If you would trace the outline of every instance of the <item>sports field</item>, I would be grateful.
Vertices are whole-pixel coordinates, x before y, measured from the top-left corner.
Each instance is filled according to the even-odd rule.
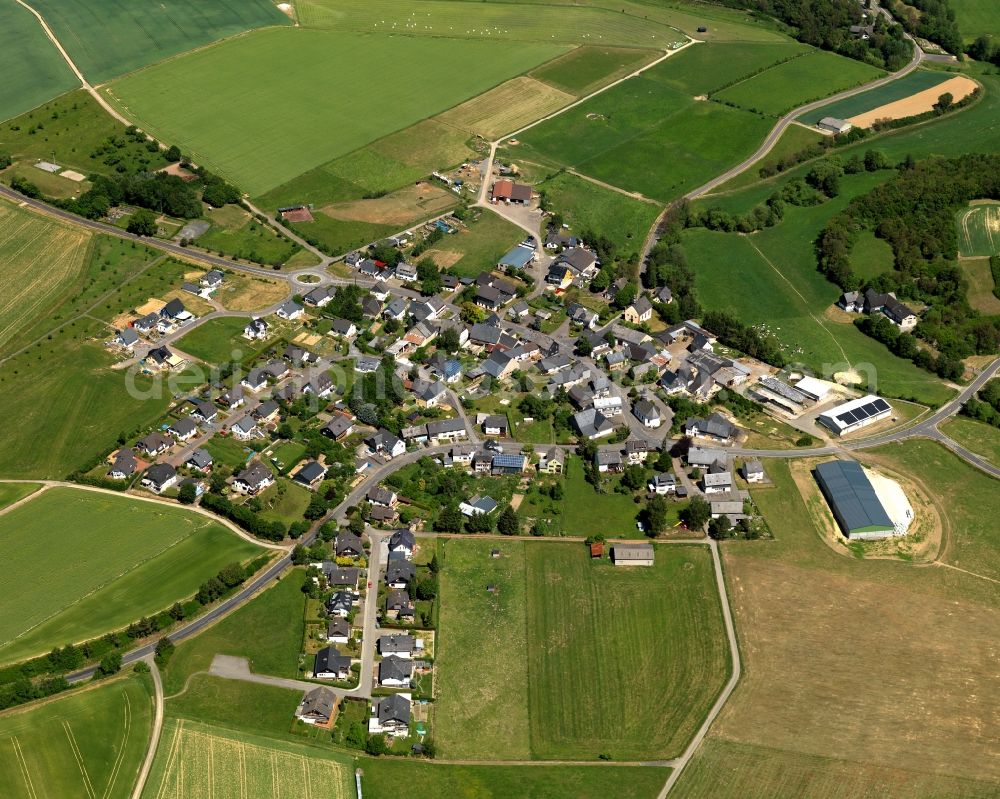
[[[76,64],[91,83],[96,84],[216,40],[259,27],[290,24],[290,20],[268,0],[161,0],[153,4],[138,4],[124,0],[32,0],[31,4],[45,19]]]
[[[930,441],[911,441],[865,453],[864,461],[903,474],[930,497],[944,523],[944,562],[962,569],[919,566],[897,559],[860,559],[832,550],[821,537],[786,462],[769,463],[768,473],[775,486],[753,489],[754,499],[774,531],[774,542],[725,547],[724,556],[746,675],[724,710],[706,745],[678,784],[679,796],[732,799],[748,795],[809,797],[813,799],[865,798],[986,797],[995,794],[999,774],[992,728],[999,696],[992,647],[969,642],[989,641],[1000,617],[995,581],[1000,573],[1000,546],[994,522],[998,501],[995,482]]]
[[[876,79],[884,72],[868,65],[827,51],[815,50],[791,61],[774,66],[759,74],[734,84],[714,95],[714,99],[771,116],[779,116],[800,105]]]
[[[153,710],[151,682],[148,677],[132,675],[0,715],[0,794],[6,799],[125,799],[130,795],[149,740]]]
[[[987,257],[1000,254],[1000,202],[982,202],[961,211],[957,214],[958,241],[959,255],[966,257]]]
[[[343,799],[354,795],[351,759],[326,747],[271,739],[204,724],[168,719],[165,723],[155,763],[143,795],[144,799],[189,799],[193,797],[240,797],[244,799]]]
[[[530,76],[561,90],[577,95],[584,95],[598,87],[633,71],[660,55],[657,51],[626,48],[601,47],[586,45],[577,48],[563,56],[533,71]]]
[[[624,571],[606,562],[592,563],[584,546],[550,543],[452,541],[445,544],[442,573],[442,603],[438,643],[435,736],[444,757],[488,759],[501,750],[508,759],[594,759],[603,753],[615,760],[665,758],[680,752],[726,680],[727,652],[709,552],[703,547],[657,547],[655,567]],[[490,558],[490,549],[500,547],[502,557]],[[495,595],[484,590],[489,583],[498,586]],[[655,681],[636,677],[656,673]]]
[[[970,42],[982,35],[1000,36],[1000,17],[997,13],[997,9],[993,0],[952,0],[951,6],[955,13],[959,27],[965,41]]]
[[[0,352],[11,342],[22,328],[34,322],[57,304],[66,285],[74,282],[83,270],[91,235],[79,228],[25,211],[9,203],[0,202],[0,263],[4,264],[0,276]]]
[[[179,143],[208,167],[229,178],[252,195],[261,194],[309,170],[476,95],[563,52],[563,47],[546,43],[526,44],[513,51],[501,44],[484,41],[431,39],[424,37],[359,36],[328,31],[271,29],[224,42],[115,81],[107,92],[126,115],[161,138]],[[336,102],[317,102],[318,97],[336,98]]]
[[[728,167],[753,150],[772,125],[770,121],[751,113],[712,102],[694,101],[692,97],[644,74],[625,82],[522,134],[520,144],[502,149],[503,157],[513,161],[535,162],[552,167],[570,167],[609,184],[665,203]]]
[[[193,595],[199,584],[233,561],[243,561],[261,552],[259,548],[204,516],[183,509],[106,493],[59,487],[44,492],[0,517],[0,547],[5,565],[6,590],[0,602],[0,662],[11,662],[50,650],[54,645],[84,641],[169,607],[173,602]]]
[[[808,124],[814,124],[824,117],[831,116],[844,119],[856,116],[931,88],[953,78],[949,73],[918,69],[901,78],[866,92],[835,102],[803,115],[799,119]]]
[[[0,84],[0,120],[8,119],[38,106],[50,99],[77,86],[78,82],[66,63],[45,35],[36,18],[25,8],[9,2],[3,9],[0,30],[0,69],[5,78]]]
[[[363,760],[360,765],[364,772],[362,786],[365,796],[374,799],[396,799],[399,795],[399,785],[405,785],[407,796],[422,799],[454,799],[459,796],[480,799],[605,799],[612,796],[616,799],[653,799],[668,777],[669,769],[652,767],[625,767],[608,764],[600,767],[576,766],[492,766],[442,765],[409,760],[379,758]]]
[[[790,40],[770,42],[712,42],[693,45],[649,70],[645,74],[691,96],[709,95],[778,63],[797,58],[813,50],[809,46]]]

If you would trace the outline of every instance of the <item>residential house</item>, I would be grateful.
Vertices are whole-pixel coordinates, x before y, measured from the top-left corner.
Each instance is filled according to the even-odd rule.
[[[218,410],[212,403],[205,401],[196,401],[192,410],[191,416],[203,423],[211,423],[218,417]]]
[[[757,460],[752,460],[744,463],[742,471],[745,480],[749,483],[759,483],[766,481],[766,475],[761,461]]]
[[[589,330],[594,330],[597,328],[599,317],[598,313],[580,304],[572,304],[567,310],[570,321],[574,324],[579,325]]]
[[[155,493],[160,494],[175,484],[179,478],[177,473],[174,467],[167,463],[156,463],[149,467],[144,474],[141,481],[142,485]]]
[[[401,620],[412,619],[414,616],[414,606],[408,594],[405,590],[394,589],[389,591],[386,596],[386,615],[388,619]]]
[[[458,466],[469,467],[472,465],[475,452],[475,447],[471,445],[454,446],[450,451],[449,456],[445,461],[444,466]]]
[[[688,464],[693,467],[704,468],[708,468],[717,464],[724,466],[728,465],[729,455],[725,450],[719,449],[691,446],[688,450],[686,457]]]
[[[345,619],[353,612],[355,597],[353,593],[345,590],[341,590],[334,593],[327,599],[324,606],[328,615],[333,617]]]
[[[327,647],[316,653],[314,661],[313,678],[320,679],[345,680],[351,676],[351,658],[340,654],[334,647]]]
[[[672,473],[659,473],[651,477],[647,484],[649,491],[659,495],[666,495],[675,493],[678,485],[677,477]]]
[[[396,265],[395,270],[395,276],[399,281],[410,282],[417,280],[417,268],[415,264],[406,263],[404,260]]]
[[[322,308],[329,304],[333,299],[337,290],[333,287],[318,286],[307,292],[303,297],[304,303],[313,307]]]
[[[602,438],[611,435],[614,431],[614,423],[595,408],[590,408],[581,411],[573,416],[574,425],[582,436],[591,440]]]
[[[482,363],[482,371],[494,379],[499,380],[505,379],[511,375],[517,368],[518,362],[513,356],[511,352],[505,351],[498,349],[494,349],[486,360]]]
[[[149,457],[154,457],[166,451],[175,443],[169,438],[157,431],[154,431],[138,441],[136,446]]]
[[[864,298],[860,292],[856,291],[850,291],[842,294],[837,303],[838,307],[849,313],[857,313],[862,311],[864,306]]]
[[[568,288],[572,285],[575,275],[574,271],[566,264],[561,262],[553,262],[549,267],[544,279],[547,284],[551,286],[556,290],[563,290]]]
[[[657,302],[664,304],[670,304],[673,300],[671,288],[664,286],[655,290],[654,296]]]
[[[260,461],[255,461],[236,475],[231,488],[239,493],[254,496],[274,484],[274,477],[270,469]]]
[[[335,541],[335,553],[337,557],[363,557],[365,553],[361,538],[347,530],[342,530],[337,535]]]
[[[441,401],[447,397],[447,390],[445,384],[439,381],[432,382],[419,379],[412,384],[411,391],[415,394],[418,406],[426,408],[432,408],[437,406]]]
[[[241,386],[251,391],[257,392],[263,389],[267,384],[267,375],[262,368],[255,368],[250,370],[241,382]]]
[[[187,441],[195,436],[198,432],[198,427],[196,422],[190,417],[185,417],[171,423],[167,431],[172,434],[181,442]]]
[[[651,320],[653,310],[652,305],[647,296],[643,295],[624,310],[623,317],[626,322],[633,324],[640,324]]]
[[[416,575],[414,564],[407,560],[390,560],[387,565],[385,575],[385,582],[388,587],[401,589],[407,588],[414,583]]]
[[[381,314],[382,308],[382,303],[372,295],[368,295],[362,299],[361,303],[362,313],[365,318],[370,319],[375,319]]]
[[[245,401],[245,395],[243,385],[238,385],[228,390],[218,398],[219,403],[231,411],[236,409],[243,405]]]
[[[215,269],[211,269],[200,278],[199,283],[203,288],[213,291],[219,288],[224,281],[224,274],[221,270]]]
[[[280,413],[280,407],[275,400],[268,400],[261,402],[253,412],[255,419],[260,423],[268,423],[278,420]]]
[[[542,452],[537,467],[537,472],[542,473],[558,475],[563,473],[565,466],[565,456],[562,450],[556,446],[550,449]]]
[[[205,448],[198,448],[193,451],[186,461],[186,465],[191,468],[203,472],[208,472],[212,467],[214,462],[211,454]]]
[[[251,340],[262,340],[266,339],[269,331],[269,325],[263,318],[252,318],[249,323],[245,326],[243,334],[244,338]]]
[[[378,665],[378,682],[380,686],[393,687],[406,687],[410,685],[414,665],[412,660],[391,655],[382,659]]]
[[[504,414],[490,415],[485,417],[482,422],[482,429],[485,435],[506,437],[509,432],[509,424],[508,417]]]
[[[296,718],[307,724],[319,726],[328,725],[336,712],[337,698],[335,694],[327,688],[320,686],[307,692],[304,696],[295,713]]]
[[[351,633],[350,624],[343,618],[334,618],[328,622],[326,634],[326,639],[328,643],[333,643],[346,644],[350,641]]]
[[[436,443],[449,442],[454,442],[460,440],[464,440],[467,436],[467,431],[463,420],[459,418],[438,420],[427,423],[427,437]]]
[[[369,720],[368,730],[370,734],[385,734],[395,737],[405,737],[409,734],[410,712],[410,700],[399,693],[390,695],[373,701],[371,718]]]
[[[353,432],[353,422],[347,417],[340,414],[334,414],[330,420],[321,429],[322,434],[336,441],[342,440]]]
[[[387,319],[393,319],[398,321],[402,320],[406,317],[407,305],[407,301],[402,298],[395,298],[386,305],[382,312],[383,317]]]
[[[311,379],[303,385],[302,390],[303,394],[310,394],[321,399],[328,397],[333,392],[334,384],[332,376],[328,372],[322,371],[313,375]]]
[[[621,453],[615,450],[598,450],[594,456],[595,465],[600,473],[615,472],[621,472],[624,468]]]
[[[165,320],[171,323],[182,323],[190,320],[194,318],[192,314],[187,311],[183,303],[180,299],[175,298],[167,302],[159,312],[161,320]]]
[[[385,487],[376,485],[371,487],[366,494],[366,498],[372,505],[380,505],[386,507],[391,507],[395,506],[398,500],[397,494],[393,491]]]
[[[723,416],[719,412],[714,412],[704,419],[693,417],[685,421],[683,426],[684,434],[690,437],[705,438],[721,442],[728,442],[736,435],[736,428]]]
[[[115,341],[117,345],[129,351],[140,341],[139,336],[135,329],[127,327],[120,330],[116,331]]]
[[[356,567],[345,567],[337,566],[333,561],[324,561],[321,566],[327,585],[332,588],[343,589],[349,589],[353,592],[356,592],[360,576],[360,569]]]
[[[288,361],[294,367],[300,367],[315,363],[320,359],[317,355],[297,345],[292,344],[287,346],[283,353],[282,357]]]
[[[123,480],[131,478],[138,469],[138,462],[132,450],[123,447],[117,454],[106,476],[114,480]]]
[[[490,497],[477,494],[467,500],[460,503],[459,508],[462,514],[470,518],[475,516],[488,515],[494,512],[498,507],[497,502]]]
[[[416,539],[412,531],[408,529],[398,529],[390,537],[388,543],[388,549],[389,553],[398,553],[407,559],[412,557],[413,553],[416,548]]]
[[[336,318],[331,324],[330,334],[341,336],[345,338],[352,338],[356,336],[358,331],[357,327],[353,321],[341,318]]]
[[[150,313],[132,322],[132,328],[143,335],[148,335],[156,328],[160,318],[158,314],[154,313]]]
[[[650,453],[654,453],[658,451],[658,446],[654,443],[649,441],[638,439],[630,439],[626,442],[625,449],[625,453],[629,464],[634,465],[644,463],[647,459]]]
[[[304,312],[303,307],[293,300],[288,300],[277,308],[275,313],[279,318],[290,321],[296,320],[302,316]]]
[[[519,474],[523,472],[527,464],[527,459],[525,455],[518,453],[498,453],[493,456],[491,464],[491,474],[496,475]]]
[[[382,428],[366,440],[369,447],[374,453],[379,454],[388,459],[402,455],[405,451],[405,443],[389,431]]]
[[[703,474],[701,480],[701,484],[704,494],[727,493],[733,490],[733,480],[732,473],[727,469],[723,471],[713,471]]]
[[[312,490],[316,490],[325,478],[327,472],[326,468],[316,461],[309,461],[298,469],[298,470],[293,476],[293,481]]]
[[[390,655],[405,659],[411,659],[416,648],[416,640],[412,635],[406,634],[394,634],[380,636],[377,641],[377,648],[380,654],[384,657]]]

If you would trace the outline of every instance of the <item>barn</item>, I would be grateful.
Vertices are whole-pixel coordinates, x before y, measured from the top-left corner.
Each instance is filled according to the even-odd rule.
[[[841,404],[819,415],[817,421],[839,435],[843,436],[891,416],[893,408],[883,398],[872,395],[863,397]]]
[[[815,470],[815,477],[844,535],[850,540],[876,540],[890,537],[895,534],[895,526],[883,506],[871,481],[857,461],[847,460],[835,460],[819,464]]]

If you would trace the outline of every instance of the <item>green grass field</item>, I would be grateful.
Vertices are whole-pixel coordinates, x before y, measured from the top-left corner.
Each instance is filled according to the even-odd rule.
[[[634,199],[609,190],[571,174],[562,172],[538,185],[538,189],[544,191],[553,209],[561,213],[574,232],[579,234],[588,231],[605,236],[615,242],[623,255],[640,251],[647,235],[662,208],[658,205]]]
[[[414,799],[452,799],[459,796],[481,799],[601,799],[611,796],[621,799],[653,799],[669,774],[668,769],[647,767],[627,767],[608,765],[600,768],[583,766],[534,766],[530,767],[437,765],[410,761],[365,759],[359,763],[364,772],[362,783],[364,795],[373,799],[397,799],[400,785],[406,785],[406,795]]]
[[[87,92],[79,90],[67,93],[35,109],[0,124],[0,149],[11,154],[14,158],[30,165],[39,160],[54,161],[62,166],[71,167],[83,174],[116,174],[116,166],[123,165],[128,172],[158,169],[167,163],[159,152],[149,153],[144,143],[124,138],[124,128],[101,108]],[[109,138],[115,138],[115,145],[109,149],[105,146]],[[31,167],[30,172],[43,173]]]
[[[951,6],[954,10],[962,35],[966,42],[970,42],[981,35],[987,35],[1000,36],[1000,19],[998,19],[996,6],[989,0],[952,0]]]
[[[212,222],[212,228],[197,240],[198,247],[228,255],[270,265],[283,265],[303,250],[298,245],[279,236],[271,227],[261,224],[242,208],[234,205],[227,205],[220,209],[207,208],[205,217]]]
[[[40,485],[33,483],[0,483],[0,510],[1,510],[29,496],[39,489]]]
[[[708,549],[696,547],[659,547],[652,569],[621,570],[606,562],[593,564],[584,546],[549,543],[451,541],[444,545],[441,614],[438,642],[435,735],[444,757],[487,758],[501,750],[508,759],[595,759],[603,752],[615,759],[658,759],[681,751],[726,678],[726,647]],[[655,683],[635,678],[652,670],[662,676]],[[501,558],[489,557],[493,547],[501,548]],[[495,595],[485,591],[487,583],[499,587]]]
[[[976,259],[963,259],[959,261],[959,265],[968,283],[967,299],[972,308],[986,314],[993,315],[1000,314],[1000,299],[995,292],[996,285],[988,257]]]
[[[655,51],[646,51],[627,48],[616,48],[585,45],[532,71],[530,75],[561,90],[578,95],[584,95],[601,85],[637,69],[658,55]]]
[[[66,63],[44,33],[36,18],[25,8],[11,4],[4,7],[3,23],[0,27],[0,68],[5,77],[0,88],[0,120],[11,118],[38,106],[54,97],[78,86],[78,82]]]
[[[89,81],[96,84],[219,39],[263,26],[290,24],[290,20],[267,0],[209,0],[203,3],[192,0],[162,0],[154,5],[138,6],[125,0],[36,0],[31,4],[44,18]]]
[[[647,71],[647,76],[691,96],[708,95],[777,63],[801,56],[812,51],[810,47],[790,40],[769,42],[725,42],[696,44],[675,55]]]
[[[759,162],[720,186],[709,198],[713,197],[715,193],[727,192],[732,191],[756,184],[761,180],[759,170],[766,167],[772,167],[778,164],[784,159],[820,142],[822,135],[801,125],[793,124],[786,128],[770,153]]]
[[[178,647],[163,673],[165,694],[170,695],[181,691],[188,677],[196,672],[207,671],[216,653],[247,657],[254,671],[273,676],[296,678],[298,674],[298,661],[302,643],[306,597],[301,591],[305,574],[304,570],[296,569],[246,604],[201,634],[185,642]],[[190,697],[184,695],[170,701],[171,713],[193,718],[203,718],[203,714],[189,707]]]
[[[68,694],[47,702],[0,715],[0,794],[7,799],[95,799],[127,799],[130,795],[148,744],[153,715],[152,684],[147,676],[132,675]]]
[[[235,795],[248,799],[268,799],[278,796],[294,799],[345,799],[353,794],[352,759],[326,746],[278,740],[206,724],[168,719],[165,723],[160,747],[143,796],[149,799],[185,799],[196,796],[212,797],[230,795],[234,788],[239,789]]]
[[[770,127],[770,122],[759,116],[711,102],[699,102],[660,81],[643,75],[629,80],[522,134],[519,145],[504,147],[502,156],[512,161],[538,162],[547,167],[569,167],[602,181],[665,203],[734,163],[756,146]]]
[[[872,231],[865,231],[859,235],[856,243],[851,252],[850,260],[854,273],[863,281],[868,281],[879,275],[894,269],[894,256],[891,246],[883,239],[877,238]]]
[[[779,116],[800,105],[873,80],[885,73],[866,64],[825,51],[817,50],[785,63],[769,68],[760,74],[739,82],[713,95],[714,99],[771,116]]]
[[[934,404],[943,402],[953,393],[934,376],[890,354],[884,346],[860,333],[848,322],[824,315],[840,294],[817,270],[812,243],[826,222],[852,198],[884,179],[880,173],[870,173],[845,180],[841,196],[824,204],[808,208],[789,207],[781,224],[751,236],[711,232],[703,229],[689,231],[683,238],[688,258],[697,275],[698,296],[707,307],[729,309],[749,324],[764,324],[784,343],[788,357],[827,377],[847,370],[847,365],[871,377],[881,391]],[[739,262],[744,285],[752,287],[750,291],[733,291],[731,265]],[[717,198],[711,198],[709,205],[717,204]]]
[[[585,480],[582,465],[578,458],[569,458],[566,467],[566,476],[564,481],[563,518],[562,522],[565,535],[586,536],[602,533],[609,537],[631,537],[637,535],[636,518],[642,507],[634,502],[632,496],[611,492],[597,494],[592,485]]]
[[[971,451],[989,460],[996,465],[1000,467],[1000,429],[972,419],[956,416],[941,425],[940,430],[957,442]]]
[[[987,257],[1000,254],[1000,202],[991,202],[975,205],[956,214],[959,254],[965,257]]]
[[[525,237],[524,231],[496,214],[485,210],[477,221],[469,223],[466,229],[444,236],[425,255],[435,259],[439,267],[448,266],[460,275],[474,277],[484,270],[494,267],[503,255]]]
[[[827,115],[845,119],[867,112],[933,87],[953,77],[950,73],[918,69],[901,78],[871,90],[827,105],[799,117],[805,124],[814,124]]]
[[[561,53],[564,48],[551,44],[527,44],[513,52],[496,43],[462,40],[441,41],[420,37],[361,36],[325,31],[272,29],[218,44],[124,78],[112,85],[108,94],[129,117],[167,140],[178,142],[207,166],[229,178],[253,195],[262,194],[307,171],[456,104]],[[337,103],[316,103],[319,95],[337,97]]]
[[[205,517],[180,508],[139,501],[127,497],[69,488],[53,488],[0,517],[0,536],[8,588],[0,605],[0,661],[11,662],[48,651],[54,646],[88,640],[169,607],[175,601],[192,596],[200,584],[230,562],[247,560],[261,550]],[[44,567],[38,560],[38,552],[47,553]]]
[[[210,364],[219,364],[237,362],[253,343],[243,338],[243,331],[250,317],[223,317],[207,320],[174,342],[177,349]]]

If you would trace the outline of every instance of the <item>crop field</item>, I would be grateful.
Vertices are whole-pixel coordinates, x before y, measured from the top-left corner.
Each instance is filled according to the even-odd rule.
[[[625,82],[522,134],[519,145],[503,148],[502,156],[515,162],[532,161],[555,167],[568,167],[622,189],[639,192],[646,197],[667,202],[729,166],[754,149],[772,125],[769,121],[755,114],[710,102],[701,102],[645,74]]]
[[[45,314],[61,297],[64,285],[73,282],[83,270],[91,237],[89,233],[68,224],[54,221],[20,209],[3,201],[0,205],[0,263],[4,264],[0,277],[0,351],[26,326]]]
[[[74,692],[0,716],[0,794],[7,799],[127,799],[130,795],[149,740],[153,710],[151,681],[146,677],[134,675]]]
[[[263,26],[290,25],[289,19],[267,0],[161,0],[155,4],[138,5],[127,0],[33,0],[32,5],[45,19],[79,68],[92,84],[97,84],[156,62],[225,37]]]
[[[573,102],[574,96],[532,77],[520,76],[439,115],[438,120],[472,134],[491,140],[514,131]]]
[[[814,124],[824,117],[831,116],[847,119],[897,101],[938,85],[954,77],[948,73],[918,69],[905,76],[889,83],[871,90],[827,105],[799,117],[805,123]]]
[[[578,234],[588,231],[607,237],[616,243],[624,255],[641,250],[647,234],[661,210],[659,205],[634,199],[609,190],[571,174],[563,172],[539,185],[539,189],[544,191],[554,209],[561,213],[574,232]]]
[[[534,70],[530,76],[573,95],[584,95],[599,87],[639,68],[659,55],[656,51],[603,47],[584,45]]]
[[[672,88],[692,96],[708,95],[775,65],[801,56],[812,51],[812,47],[790,40],[770,42],[712,42],[693,45],[652,68],[645,73],[649,78],[661,81]]]
[[[952,5],[963,37],[966,42],[970,42],[981,35],[987,35],[1000,36],[1000,22],[998,18],[996,6],[991,0],[952,0]]]
[[[958,213],[957,220],[959,254],[966,257],[987,257],[1000,254],[1000,203],[990,202],[975,205]]]
[[[309,171],[268,192],[258,201],[268,209],[303,203],[311,203],[318,206],[341,201],[352,201],[387,193],[426,177],[433,171],[453,167],[473,156],[467,144],[468,133],[431,117]]]
[[[350,759],[327,748],[269,739],[193,722],[168,720],[165,724],[157,759],[143,795],[144,799],[188,799],[195,796],[210,799],[237,796],[247,799],[268,799],[279,796],[285,799],[345,799],[353,794]]]
[[[614,759],[656,759],[680,752],[726,679],[727,652],[709,552],[703,547],[658,547],[654,568],[629,570],[591,562],[584,547],[570,544],[462,542],[444,544],[435,735],[445,757],[485,759],[502,750],[508,759],[594,759],[604,752]],[[654,684],[629,677],[655,669],[662,676]],[[501,558],[489,557],[495,545],[501,549]],[[498,586],[495,595],[484,590],[487,584]],[[594,688],[581,693],[582,684]]]
[[[407,795],[416,799],[453,799],[457,797],[474,797],[480,799],[603,799],[612,795],[618,799],[652,799],[667,779],[669,772],[666,768],[617,766],[609,764],[598,768],[585,766],[534,766],[528,767],[479,765],[475,766],[435,764],[409,760],[379,758],[365,760],[360,764],[364,772],[362,783],[364,796],[374,799],[395,799],[399,794],[399,785],[405,785]]]
[[[28,483],[0,483],[0,511],[21,500],[29,496],[40,488],[40,484]]]
[[[492,41],[540,42],[572,45],[589,44],[619,45],[664,49],[671,44],[686,39],[680,31],[662,22],[607,8],[554,6],[511,2],[496,3],[454,2],[450,0],[413,0],[402,6],[392,0],[298,0],[296,5],[301,23],[305,28],[319,28],[358,33],[395,33],[424,38],[478,39]]]
[[[939,429],[949,437],[971,451],[976,453],[989,460],[996,465],[1000,467],[1000,429],[975,420],[956,415],[941,425]]]
[[[774,542],[726,547],[723,551],[746,675],[714,727],[708,747],[678,785],[684,797],[737,797],[760,785],[762,794],[819,797],[977,797],[993,795],[1000,774],[991,731],[998,701],[994,654],[989,645],[980,645],[1000,621],[1000,607],[993,581],[1000,575],[1000,547],[994,519],[999,508],[995,482],[930,441],[910,441],[864,454],[864,461],[903,474],[929,496],[945,523],[943,562],[957,568],[918,566],[899,559],[859,559],[833,550],[823,540],[785,461],[767,465],[773,487],[753,489],[754,499],[774,531]],[[758,763],[748,774],[739,768],[749,756]]]
[[[800,105],[873,80],[885,73],[873,67],[826,51],[816,50],[793,60],[770,68],[759,74],[734,84],[713,96],[718,100],[767,115],[778,116]]]
[[[0,662],[11,662],[44,652],[56,645],[87,640],[164,609],[175,601],[192,596],[200,583],[231,562],[245,560],[260,552],[259,548],[203,516],[182,509],[104,493],[71,488],[52,488],[0,517],[0,547],[4,556],[6,590],[0,604]],[[46,566],[40,569],[36,556],[39,549],[46,552]]]
[[[180,143],[207,166],[254,195],[262,194],[316,167],[465,100],[562,52],[563,48],[552,44],[527,44],[512,52],[497,43],[450,39],[447,44],[423,37],[358,36],[326,31],[270,29],[215,45],[132,75],[114,83],[108,93],[126,115],[164,139]],[[316,96],[337,96],[337,103],[316,103]],[[392,115],[379,112],[392,107]]]
[[[867,337],[845,320],[825,316],[839,295],[839,290],[818,272],[812,244],[825,222],[852,198],[884,179],[878,172],[845,179],[841,196],[821,205],[808,208],[788,208],[781,224],[751,236],[711,232],[703,229],[690,231],[683,237],[688,259],[694,270],[699,296],[706,306],[734,311],[747,323],[764,325],[783,342],[788,357],[827,377],[854,369],[870,377],[880,390],[891,396],[913,397],[922,402],[940,404],[953,394],[931,374],[891,354],[883,345]],[[740,263],[741,279],[749,291],[731,291],[732,263]]]
[[[295,243],[279,236],[271,227],[261,224],[242,208],[234,205],[227,205],[220,209],[206,209],[205,218],[212,222],[212,229],[197,239],[196,246],[212,251],[265,264],[285,264],[302,249]]]
[[[174,345],[177,349],[206,363],[218,365],[240,361],[244,354],[256,346],[256,342],[251,342],[243,338],[242,333],[250,317],[223,317],[207,320],[177,340]]]
[[[28,10],[13,4],[4,7],[3,23],[0,27],[0,66],[4,79],[0,86],[0,120],[8,119],[38,106],[54,97],[78,86],[78,82],[64,60],[46,36],[36,19]]]

